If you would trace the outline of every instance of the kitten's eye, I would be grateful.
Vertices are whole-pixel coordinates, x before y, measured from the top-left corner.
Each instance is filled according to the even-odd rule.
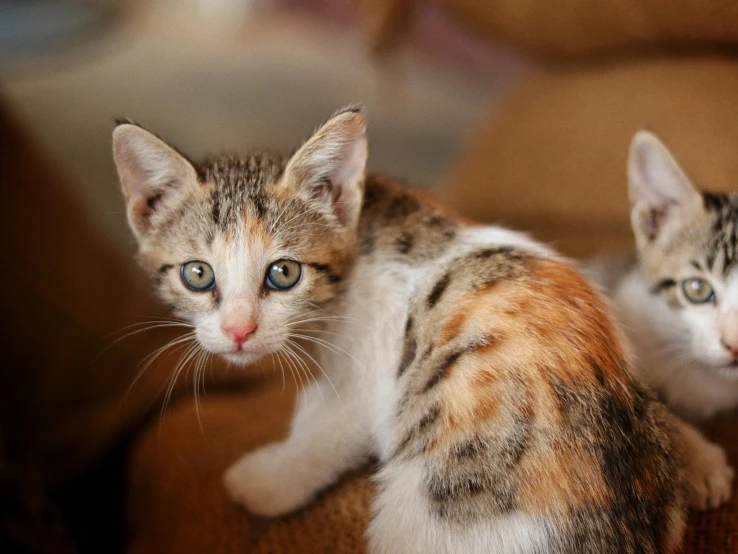
[[[182,279],[186,286],[192,290],[197,291],[203,291],[212,288],[215,284],[215,276],[212,267],[207,263],[200,261],[191,261],[182,265],[181,272]]]
[[[682,282],[682,287],[684,294],[689,301],[693,303],[700,304],[714,301],[715,297],[714,290],[706,280],[701,278],[690,278],[692,279],[687,279]]]
[[[292,260],[279,260],[270,264],[267,273],[265,283],[269,288],[279,290],[285,290],[294,287],[297,283],[301,275],[301,264]]]

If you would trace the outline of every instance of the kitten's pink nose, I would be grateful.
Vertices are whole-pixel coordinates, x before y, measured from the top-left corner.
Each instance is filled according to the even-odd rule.
[[[253,334],[256,329],[256,324],[248,324],[250,325],[240,326],[224,327],[223,330],[225,334],[238,344],[239,348],[248,340],[249,336]]]

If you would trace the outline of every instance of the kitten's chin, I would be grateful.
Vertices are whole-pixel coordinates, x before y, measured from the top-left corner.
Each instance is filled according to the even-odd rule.
[[[266,353],[264,352],[239,350],[241,351],[237,351],[226,353],[222,353],[221,356],[227,361],[236,365],[245,366],[254,363],[263,358]]]
[[[732,363],[733,364],[723,365],[712,368],[715,373],[724,378],[731,381],[738,381],[738,364]]]

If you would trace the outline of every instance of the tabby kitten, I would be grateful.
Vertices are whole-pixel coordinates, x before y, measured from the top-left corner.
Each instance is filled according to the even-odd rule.
[[[364,118],[356,109],[338,112],[288,160],[258,151],[244,158],[220,158],[197,166],[141,127],[124,123],[114,130],[114,154],[127,203],[130,224],[140,243],[140,262],[176,314],[193,322],[202,347],[243,365],[282,351],[299,336],[324,346],[313,353],[323,376],[301,394],[288,438],[243,456],[226,472],[225,485],[230,496],[256,514],[279,517],[307,505],[317,493],[375,455],[380,461],[372,520],[367,533],[372,553],[667,553],[679,550],[685,522],[685,480],[680,460],[682,437],[663,406],[631,378],[620,339],[601,298],[572,267],[547,248],[518,233],[499,228],[466,225],[420,195],[365,172],[367,149]]]
[[[637,355],[636,372],[639,378],[661,396],[667,404],[679,414],[691,420],[707,419],[718,412],[738,406],[738,228],[738,193],[716,195],[698,191],[663,143],[652,132],[640,131],[635,135],[630,148],[628,172],[632,227],[636,239],[637,261],[609,264],[595,263],[591,274],[606,287]],[[721,448],[708,442],[692,427],[685,431],[692,437],[692,460],[705,477],[702,499],[697,504],[716,506],[730,497],[733,474]]]
[[[629,195],[632,208],[631,218],[639,260],[614,288],[613,296],[629,328],[640,359],[641,376],[653,389],[659,392],[673,409],[692,419],[706,419],[721,411],[738,406],[738,231],[738,192],[719,195],[699,192],[660,140],[650,132],[640,131],[633,139],[628,163]]]

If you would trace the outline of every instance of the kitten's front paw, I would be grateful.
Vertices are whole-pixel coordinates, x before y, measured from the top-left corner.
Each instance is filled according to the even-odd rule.
[[[271,517],[280,516],[293,511],[307,503],[310,497],[295,484],[289,469],[282,464],[283,457],[280,451],[281,443],[275,443],[245,455],[233,464],[224,474],[224,485],[229,496],[236,502],[244,506],[251,512],[257,515]]]
[[[734,476],[734,471],[728,463],[726,456],[722,448],[715,444],[706,442],[702,447],[693,463],[690,473],[690,480],[692,487],[692,505],[698,509],[703,510],[719,507],[730,499],[732,492],[732,483]]]

